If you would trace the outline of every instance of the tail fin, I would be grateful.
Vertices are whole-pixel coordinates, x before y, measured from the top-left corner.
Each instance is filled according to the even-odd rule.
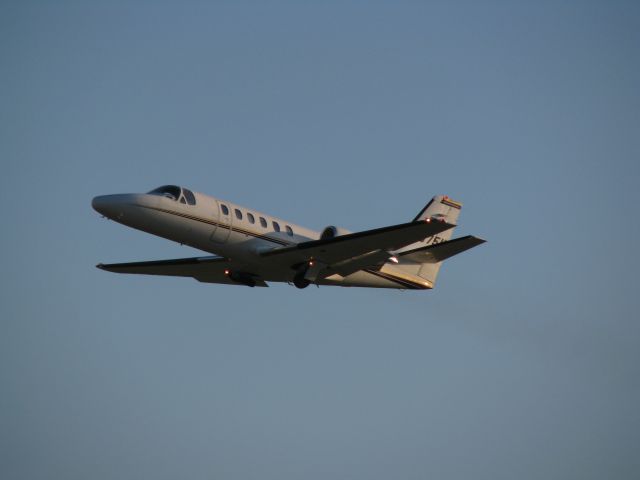
[[[462,207],[461,203],[454,201],[448,197],[443,195],[435,195],[429,202],[418,214],[412,221],[417,221],[435,217],[435,218],[444,220],[451,224],[457,224],[457,219],[460,213]],[[449,231],[452,232],[453,228]]]
[[[424,240],[408,246],[397,252],[401,262],[396,266],[410,273],[421,277],[428,281],[432,287],[435,286],[436,280],[442,261],[433,261],[423,262],[418,260],[415,255],[405,258],[402,256],[411,252],[415,252],[426,248],[427,247],[449,241],[453,234],[455,227],[434,236],[428,237]],[[462,207],[461,203],[455,201],[444,195],[438,195],[433,197],[430,201],[418,214],[413,220],[416,221],[431,219],[443,220],[450,224],[457,225],[457,221]]]

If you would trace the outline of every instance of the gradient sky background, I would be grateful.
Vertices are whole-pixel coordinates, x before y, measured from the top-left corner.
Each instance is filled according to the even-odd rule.
[[[4,2],[0,6],[0,142],[2,215],[0,309],[0,477],[8,479],[390,479],[591,479],[640,477],[640,305],[638,285],[640,229],[637,208],[640,172],[640,7],[634,2],[315,2]],[[447,262],[435,291],[425,292],[274,286],[268,289],[206,285],[192,280],[114,275],[95,269],[96,263],[194,256],[196,251],[101,219],[89,204],[97,194],[144,191],[174,182],[318,229],[331,223],[355,230],[408,221],[437,192],[465,203],[457,234],[477,234],[490,242]]]

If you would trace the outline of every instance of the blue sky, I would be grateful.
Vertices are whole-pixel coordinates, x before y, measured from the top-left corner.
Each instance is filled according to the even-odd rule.
[[[639,223],[634,207],[638,192],[640,141],[640,10],[635,2],[289,2],[259,3],[221,2],[4,2],[0,7],[0,135],[3,270],[0,303],[0,473],[5,478],[226,478],[230,479],[357,478],[637,478],[640,423],[640,334],[637,287]],[[263,289],[205,285],[189,280],[112,275],[94,268],[95,263],[193,256],[198,252],[99,218],[89,205],[93,195],[147,190],[173,182],[318,229],[331,223],[355,230],[408,221],[437,192],[465,202],[457,234],[478,234],[489,242],[446,263],[433,292],[408,292],[327,288],[299,290],[282,284]]]

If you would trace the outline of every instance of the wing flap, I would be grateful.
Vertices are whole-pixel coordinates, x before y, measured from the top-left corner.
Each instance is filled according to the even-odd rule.
[[[379,250],[390,251],[398,249],[442,232],[454,227],[454,225],[438,221],[418,221],[354,233],[326,239],[305,242],[295,245],[271,250],[262,254],[266,257],[277,257],[279,261],[293,265],[298,262],[303,262],[312,258],[328,265],[332,265]]]
[[[370,252],[332,265],[329,274],[337,273],[344,277],[356,272],[366,267],[378,267],[384,264],[388,260],[390,255],[386,251],[380,250]]]
[[[236,285],[243,283],[233,280],[228,273],[235,267],[230,260],[222,257],[196,257],[190,258],[110,264],[97,264],[98,269],[118,273],[170,276],[191,277],[201,282]],[[263,280],[254,275],[244,274],[242,275],[250,275],[256,286],[265,287],[269,286]]]
[[[403,252],[398,255],[404,260],[409,260],[418,263],[438,263],[460,253],[486,242],[485,240],[472,236],[466,236],[441,243]]]

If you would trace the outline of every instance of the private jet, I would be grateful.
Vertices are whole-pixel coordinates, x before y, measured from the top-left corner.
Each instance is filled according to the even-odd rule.
[[[187,258],[125,263],[97,264],[98,269],[120,273],[191,277],[201,282],[266,288],[269,282],[286,282],[302,289],[310,285],[385,288],[409,290],[422,290],[434,288],[442,261],[485,242],[473,235],[451,239],[462,205],[446,196],[436,195],[410,222],[357,232],[330,225],[319,232],[236,204],[174,185],[165,185],[145,193],[103,195],[93,198],[92,207],[106,218],[136,229],[199,249],[212,255]]]

